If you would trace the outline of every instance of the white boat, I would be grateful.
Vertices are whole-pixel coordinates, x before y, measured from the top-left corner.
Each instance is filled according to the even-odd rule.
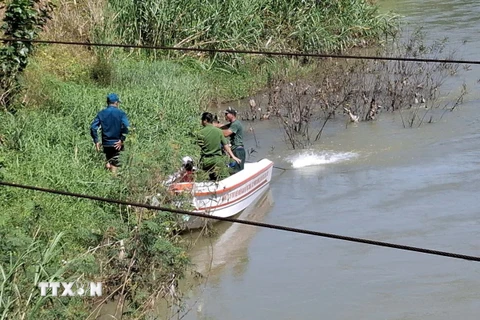
[[[193,212],[207,214],[218,217],[230,217],[235,216],[257,200],[267,190],[271,180],[273,167],[274,163],[267,159],[263,159],[257,162],[249,163],[244,163],[244,169],[237,173],[217,182],[210,181],[204,182],[190,182],[174,183],[170,185],[170,190],[178,193],[185,192],[190,192],[193,196],[192,202]],[[198,217],[185,215],[183,219],[187,229],[195,229],[203,226],[206,220],[213,220]]]

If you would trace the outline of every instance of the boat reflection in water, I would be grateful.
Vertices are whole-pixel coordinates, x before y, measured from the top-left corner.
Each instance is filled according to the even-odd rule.
[[[188,297],[198,296],[199,292],[206,283],[210,284],[219,280],[219,276],[225,267],[232,266],[234,270],[242,272],[246,265],[245,260],[248,255],[247,250],[250,242],[257,231],[259,227],[237,223],[219,222],[212,225],[216,236],[206,236],[197,230],[183,236],[191,238],[195,243],[190,252],[191,259],[195,270],[203,275],[203,278],[196,278],[189,276],[179,281],[179,292],[186,294],[181,309],[169,300],[161,298],[155,301],[154,315],[162,319],[174,319],[186,317],[193,317],[203,309],[204,302],[197,299],[188,302]],[[254,202],[247,207],[234,218],[244,220],[262,222],[273,207],[273,199],[271,190],[268,185]],[[96,319],[113,319],[116,314],[116,301],[107,304],[102,308],[101,315]]]
[[[258,230],[256,226],[221,221],[211,225],[213,236],[204,235],[199,229],[187,231],[183,236],[192,240],[192,246],[189,252],[194,270],[202,276],[197,278],[190,274],[178,282],[179,292],[183,293],[182,305],[181,310],[175,305],[170,305],[163,299],[158,300],[155,314],[163,319],[168,319],[175,315],[185,319],[190,319],[198,317],[203,318],[202,311],[205,303],[202,292],[206,287],[220,281],[222,272],[227,268],[232,268],[235,274],[242,274],[247,265],[249,244]],[[235,217],[235,219],[262,222],[273,207],[274,202],[270,186],[266,185],[260,192],[254,201]]]
[[[216,224],[214,232],[218,234],[216,237],[199,237],[196,243],[190,253],[192,260],[196,267],[196,271],[204,275],[208,274],[210,277],[220,273],[221,269],[228,265],[235,266],[243,265],[241,262],[247,258],[247,251],[249,243],[259,227],[237,223],[221,222]],[[245,220],[259,222],[263,221],[266,215],[273,208],[273,198],[270,186],[259,197],[257,201],[249,206],[235,218]]]

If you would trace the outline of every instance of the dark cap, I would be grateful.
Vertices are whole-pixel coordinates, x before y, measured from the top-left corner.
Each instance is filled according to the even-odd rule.
[[[225,114],[229,114],[229,113],[235,116],[237,115],[237,111],[231,107],[229,107],[225,110]]]
[[[117,94],[113,93],[111,93],[107,95],[107,102],[110,103],[121,102]]]

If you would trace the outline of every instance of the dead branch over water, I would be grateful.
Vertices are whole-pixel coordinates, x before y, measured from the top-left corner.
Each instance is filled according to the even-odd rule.
[[[340,116],[350,122],[376,121],[382,112],[400,112],[402,123],[405,128],[419,126],[426,122],[432,123],[438,109],[445,110],[439,119],[448,111],[452,111],[462,102],[467,89],[464,84],[454,102],[442,104],[440,89],[449,77],[458,74],[459,64],[432,64],[403,61],[335,61],[327,59],[317,62],[316,72],[307,79],[287,80],[285,75],[278,75],[269,81],[268,105],[265,111],[257,107],[255,101],[250,100],[250,109],[244,120],[267,119],[276,118],[284,130],[285,140],[295,149],[308,147],[320,139],[327,122]],[[427,47],[423,40],[423,34],[417,30],[405,43],[400,44],[396,43],[389,48],[388,54],[377,51],[377,55],[421,58],[425,57],[438,59],[443,58],[446,41],[437,41]],[[450,53],[446,59],[451,59],[454,53]]]

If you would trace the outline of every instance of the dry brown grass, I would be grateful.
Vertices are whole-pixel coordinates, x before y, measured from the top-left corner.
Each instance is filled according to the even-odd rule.
[[[93,42],[93,30],[97,27],[103,24],[104,16],[105,0],[60,0],[53,12],[52,20],[47,24],[44,31],[40,36],[43,40],[51,40],[81,42]],[[66,80],[72,80],[84,77],[87,69],[85,66],[91,66],[95,61],[94,54],[88,47],[80,46],[54,45],[49,46],[37,52],[36,57],[40,64],[43,71],[57,75],[60,78]]]
[[[80,81],[87,80],[90,75],[90,68],[95,62],[95,57],[88,50],[81,48],[72,48],[72,46],[62,45],[51,45],[37,48],[35,55],[35,63],[29,65],[25,71],[23,77],[26,84],[22,99],[22,103],[26,106],[32,107],[36,106],[45,105],[49,98],[48,93],[43,90],[44,86],[42,82],[44,78],[38,74],[52,74],[57,78],[66,81]]]
[[[44,73],[51,74],[65,81],[79,81],[88,79],[90,70],[96,60],[94,52],[90,48],[83,46],[75,46],[51,44],[37,47],[35,54],[35,63],[30,65],[25,72],[24,78],[27,85],[22,99],[24,104],[29,105],[40,105],[48,100],[48,96],[39,89],[43,86],[40,82],[43,77],[38,76],[39,72]],[[102,25],[104,17],[103,11],[106,4],[105,0],[96,1],[94,0],[60,0],[57,4],[52,14],[52,20],[48,22],[44,30],[39,37],[44,40],[51,40],[79,42],[93,42],[93,36],[92,31],[96,27]]]
[[[104,19],[104,9],[107,1],[103,0],[98,1],[94,0],[85,0],[81,1],[71,0],[60,0],[54,11],[52,20],[50,22],[47,26],[44,33],[42,34],[42,38],[50,40],[76,41],[83,42],[87,42],[92,40],[92,30],[103,23]]]
[[[6,5],[5,3],[1,3],[0,6],[0,23],[4,21],[3,20],[5,16],[5,9]],[[1,34],[3,37],[3,32],[0,32],[0,36]]]

